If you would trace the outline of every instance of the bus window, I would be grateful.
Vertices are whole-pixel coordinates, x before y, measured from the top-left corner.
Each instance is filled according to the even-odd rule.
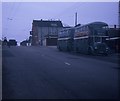
[[[89,37],[88,39],[88,43],[89,45],[93,43],[93,37]]]
[[[105,42],[106,41],[106,37],[102,37],[102,42]]]
[[[101,37],[94,37],[96,43],[97,42],[102,42]]]

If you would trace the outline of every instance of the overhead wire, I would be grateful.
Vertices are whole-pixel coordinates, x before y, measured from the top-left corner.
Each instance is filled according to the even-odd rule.
[[[5,14],[6,15],[6,19],[5,22],[7,23],[5,24],[5,32],[3,36],[5,37],[8,36],[12,32],[10,30],[13,29],[13,26],[12,26],[15,21],[15,18],[17,17],[17,15],[19,13],[19,9],[20,9],[21,3],[20,2],[7,2],[8,4],[9,9],[7,9],[7,11],[9,13]],[[6,8],[4,8],[5,10]],[[4,13],[5,13],[5,12]]]
[[[68,17],[68,16],[73,16],[73,19],[74,19],[74,14],[76,11],[75,9],[78,8],[79,5],[79,2],[73,2],[74,4],[72,6],[70,6],[58,14],[58,15],[56,15],[55,17],[60,17],[63,18],[67,16]],[[68,24],[66,24],[67,22],[63,22],[65,25],[68,25]],[[67,2],[67,3],[71,3],[71,2]],[[72,13],[70,14],[70,12]],[[74,12],[75,11],[75,12]]]

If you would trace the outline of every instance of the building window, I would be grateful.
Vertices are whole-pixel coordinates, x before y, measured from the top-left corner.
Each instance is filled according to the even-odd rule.
[[[52,23],[51,22],[51,26],[56,27],[57,25],[58,24]]]

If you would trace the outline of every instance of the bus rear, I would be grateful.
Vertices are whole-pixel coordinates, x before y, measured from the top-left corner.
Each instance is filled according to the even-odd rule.
[[[60,51],[72,51],[73,47],[73,40],[74,28],[69,28],[61,30],[58,34],[58,38],[57,47]]]

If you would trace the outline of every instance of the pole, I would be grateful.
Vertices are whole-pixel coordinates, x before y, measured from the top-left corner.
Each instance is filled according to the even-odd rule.
[[[77,24],[77,11],[75,14],[75,27]]]

